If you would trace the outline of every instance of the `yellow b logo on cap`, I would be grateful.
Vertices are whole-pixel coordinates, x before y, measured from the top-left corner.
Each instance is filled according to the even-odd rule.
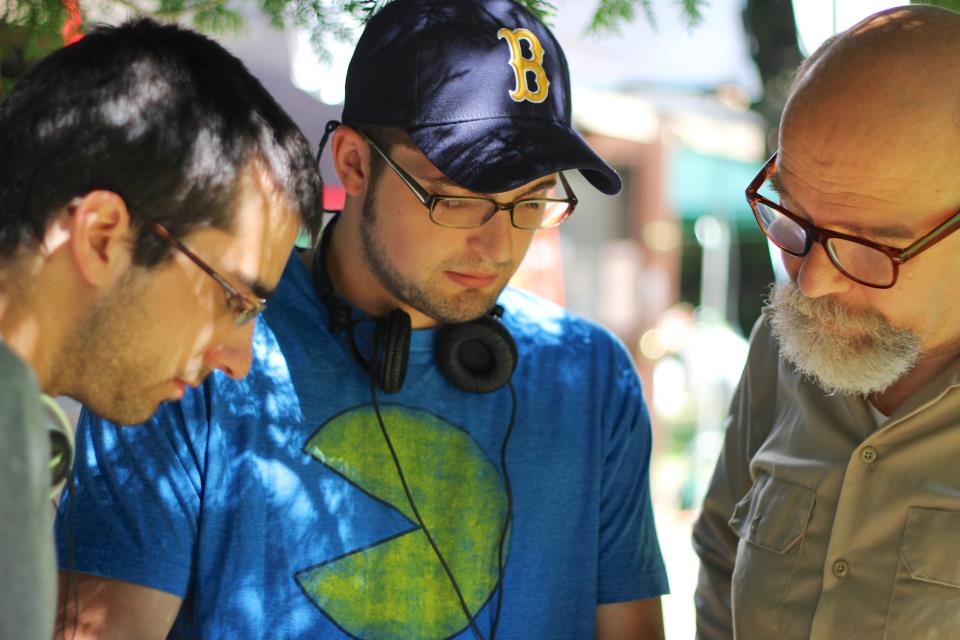
[[[510,65],[515,73],[516,89],[508,93],[515,102],[526,100],[536,103],[542,103],[548,96],[549,82],[543,67],[544,51],[538,39],[531,31],[522,28],[513,30],[503,28],[498,31],[498,39],[505,39],[510,47],[511,53]],[[522,55],[520,40],[526,40],[530,47],[531,57],[527,58]],[[536,91],[531,90],[528,84],[527,73],[534,73],[537,87]]]

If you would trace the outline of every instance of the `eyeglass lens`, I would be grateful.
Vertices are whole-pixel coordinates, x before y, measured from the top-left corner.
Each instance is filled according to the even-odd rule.
[[[825,243],[828,255],[835,266],[846,275],[865,284],[880,286],[888,286],[893,282],[895,275],[895,267],[889,256],[877,249],[857,242],[833,237],[828,239]],[[794,220],[759,200],[755,205],[759,224],[767,236],[778,247],[788,253],[798,256],[805,255],[811,243],[808,237],[808,231]]]
[[[431,214],[433,221],[439,225],[458,228],[473,228],[483,225],[498,208],[491,202],[480,199],[454,198],[439,198],[434,202]],[[571,209],[569,202],[531,199],[518,202],[513,206],[513,225],[526,229],[537,229],[555,226],[564,220]]]

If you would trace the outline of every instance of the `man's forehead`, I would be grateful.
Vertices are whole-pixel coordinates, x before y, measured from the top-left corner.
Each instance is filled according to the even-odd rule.
[[[960,207],[960,190],[954,199],[926,198],[921,185],[919,195],[886,186],[882,189],[871,191],[869,182],[865,183],[862,179],[850,178],[849,184],[830,180],[824,182],[821,176],[805,176],[799,171],[778,163],[777,169],[770,176],[769,183],[790,210],[822,227],[890,244],[898,245],[914,239],[951,212]]]
[[[233,223],[227,233],[230,237],[221,246],[225,253],[223,263],[224,275],[261,298],[269,298],[274,290],[289,256],[294,239],[300,228],[301,218],[284,194],[277,189],[275,181],[265,168],[252,163],[247,173],[241,180],[233,209]]]
[[[871,101],[862,96],[852,95],[843,87],[838,87],[835,94],[816,99],[820,92],[791,99],[785,110],[780,130],[778,172],[773,181],[782,193],[787,193],[806,206],[827,208],[848,205],[857,210],[884,212],[905,217],[907,226],[913,226],[913,219],[942,214],[960,204],[960,95],[954,112],[939,105],[931,110],[930,105],[915,108],[895,102]]]

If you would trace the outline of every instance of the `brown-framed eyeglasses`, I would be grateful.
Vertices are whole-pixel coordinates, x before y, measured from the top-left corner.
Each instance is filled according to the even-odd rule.
[[[220,274],[177,239],[164,227],[158,223],[154,222],[150,224],[150,229],[158,236],[174,248],[181,252],[221,286],[225,294],[228,307],[234,316],[236,326],[243,326],[265,310],[267,301],[261,298],[249,298],[239,291]]]
[[[746,189],[746,198],[762,231],[771,242],[786,253],[799,257],[806,256],[815,243],[821,244],[832,263],[842,274],[860,284],[881,289],[892,287],[896,282],[901,265],[945,238],[960,227],[960,210],[953,214],[945,221],[905,248],[896,248],[852,235],[818,227],[779,204],[759,194],[759,190],[776,171],[777,153],[774,153]]]
[[[534,230],[557,226],[570,216],[579,202],[563,173],[559,172],[559,179],[567,198],[525,198],[504,204],[491,198],[476,196],[452,196],[432,194],[400,166],[366,134],[362,134],[368,143],[402,180],[429,212],[430,220],[441,227],[458,229],[469,229],[481,227],[501,210],[507,211],[512,225],[519,229]]]

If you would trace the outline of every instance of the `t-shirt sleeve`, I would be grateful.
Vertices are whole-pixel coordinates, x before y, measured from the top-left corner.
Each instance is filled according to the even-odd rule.
[[[121,426],[95,416],[85,408],[78,423],[76,459],[73,476],[73,492],[65,491],[59,510],[56,531],[60,568],[126,581],[185,597],[190,579],[201,504],[203,467],[208,420],[202,387],[188,392],[180,403],[167,403],[145,424],[134,426]]]
[[[603,405],[602,423],[605,440],[600,510],[598,604],[620,602],[653,597],[668,593],[669,589],[656,531],[651,501],[649,479],[651,448],[651,424],[638,377],[626,350],[618,342],[613,346],[611,378]]]

